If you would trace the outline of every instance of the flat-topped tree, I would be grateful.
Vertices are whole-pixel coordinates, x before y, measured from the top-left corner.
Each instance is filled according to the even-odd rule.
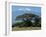
[[[41,24],[40,21],[42,19],[38,19],[42,17],[39,16],[31,13],[26,13],[18,16],[17,16],[15,20],[17,21],[18,20],[22,20],[20,23],[20,21],[16,23],[16,26],[23,27],[24,27],[35,26],[33,25],[37,26],[37,24]],[[36,22],[34,24],[32,21],[32,20]]]

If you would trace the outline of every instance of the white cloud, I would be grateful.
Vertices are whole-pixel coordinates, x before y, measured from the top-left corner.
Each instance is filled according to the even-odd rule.
[[[30,11],[32,10],[28,8],[24,8],[28,11]]]
[[[24,10],[22,9],[17,9],[20,10]]]
[[[27,8],[20,8],[17,10],[27,11],[31,11],[31,9]]]

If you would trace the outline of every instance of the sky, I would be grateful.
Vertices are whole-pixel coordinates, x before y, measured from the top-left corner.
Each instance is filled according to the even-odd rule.
[[[13,4],[12,9],[12,23],[14,23],[16,18],[16,16],[23,15],[21,14],[28,13],[33,13],[37,15],[41,16],[41,7],[37,7],[29,6],[14,6]]]

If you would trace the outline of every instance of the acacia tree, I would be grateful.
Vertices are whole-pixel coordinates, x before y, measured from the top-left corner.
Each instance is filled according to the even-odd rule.
[[[40,17],[34,14],[24,14],[16,17],[16,19],[20,19],[23,18],[22,20],[23,20],[23,22],[16,23],[13,25],[13,28],[14,26],[19,26],[19,27],[31,27],[31,26],[33,27],[34,26],[34,27],[40,27],[41,26],[41,17],[39,18]],[[31,20],[34,17],[35,17],[34,21],[35,20],[35,23],[32,23]],[[30,18],[29,20],[28,18]],[[24,19],[24,18],[26,18]]]

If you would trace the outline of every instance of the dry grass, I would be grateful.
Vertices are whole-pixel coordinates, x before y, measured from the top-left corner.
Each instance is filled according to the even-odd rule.
[[[13,30],[11,31],[16,31],[27,30],[41,30],[41,27],[15,27],[11,29]]]

